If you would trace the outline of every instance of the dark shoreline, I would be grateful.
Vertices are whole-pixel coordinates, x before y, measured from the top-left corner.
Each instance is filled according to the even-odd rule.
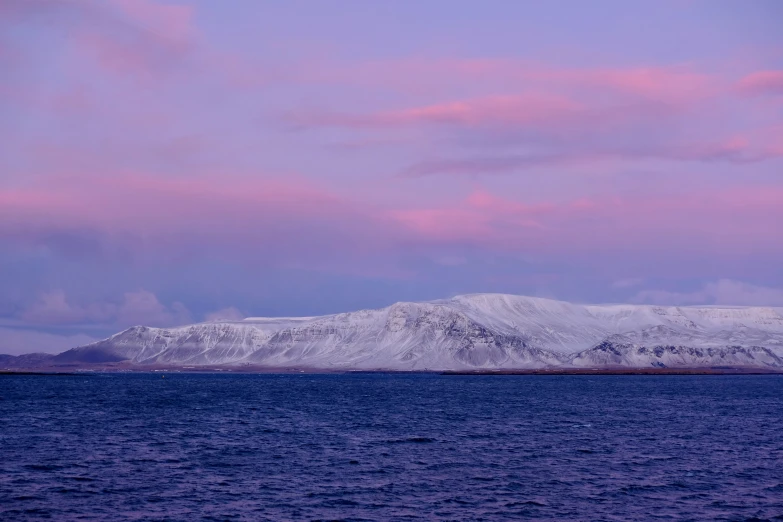
[[[779,371],[751,368],[746,369],[740,368],[606,368],[602,369],[539,369],[521,370],[449,371],[437,372],[443,375],[783,375],[783,371]]]
[[[783,371],[758,368],[583,368],[515,369],[483,370],[423,370],[419,371],[380,369],[360,370],[340,369],[296,368],[253,367],[213,367],[209,368],[189,367],[147,367],[112,365],[111,366],[89,367],[8,368],[0,370],[0,376],[22,375],[33,376],[83,376],[91,374],[122,373],[201,374],[277,374],[282,375],[345,374],[432,374],[450,376],[556,375],[783,375]]]
[[[43,376],[72,376],[83,375],[88,372],[58,371],[43,371],[21,370],[17,371],[11,370],[0,370],[0,376],[9,375]]]

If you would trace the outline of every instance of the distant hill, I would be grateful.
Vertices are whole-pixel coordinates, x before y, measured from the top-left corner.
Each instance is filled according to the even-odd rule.
[[[200,366],[205,365],[250,365],[280,368],[299,367],[318,369],[453,370],[552,368],[684,368],[723,367],[783,369],[783,309],[754,307],[670,307],[643,305],[584,305],[539,298],[497,294],[471,294],[438,301],[398,303],[385,308],[306,318],[249,318],[241,321],[211,322],[173,328],[133,327],[98,342],[54,355],[0,356],[0,368],[125,362],[134,365]]]

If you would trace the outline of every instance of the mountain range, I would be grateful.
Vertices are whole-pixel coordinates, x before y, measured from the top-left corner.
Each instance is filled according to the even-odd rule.
[[[783,308],[761,307],[715,307],[631,305],[585,305],[547,299],[499,294],[474,294],[427,302],[400,302],[385,308],[314,317],[249,318],[239,321],[208,322],[171,328],[133,327],[98,342],[56,354],[0,355],[0,368],[66,366],[117,363],[140,367],[165,366],[214,366],[323,369],[328,370],[498,370],[549,368],[738,368],[783,369]]]

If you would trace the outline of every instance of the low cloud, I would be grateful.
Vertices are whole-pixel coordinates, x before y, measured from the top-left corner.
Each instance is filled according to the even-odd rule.
[[[192,316],[186,307],[180,302],[175,302],[168,307],[159,302],[155,294],[144,290],[126,293],[123,301],[117,310],[116,322],[123,325],[136,325],[169,326],[183,324],[192,322]]]
[[[152,326],[171,326],[192,322],[192,316],[186,307],[180,302],[175,302],[168,306],[161,303],[153,293],[145,290],[125,293],[119,302],[103,302],[84,305],[72,302],[61,289],[42,294],[34,303],[19,314],[19,318],[26,323],[39,325],[98,324],[125,326],[141,324]]]
[[[707,283],[698,291],[685,293],[656,290],[647,290],[637,293],[633,300],[633,302],[668,305],[706,304],[715,305],[762,306],[783,306],[783,289],[758,286],[738,281],[727,279],[723,279],[713,282]]]
[[[239,321],[245,318],[247,316],[234,307],[228,307],[206,314],[205,317],[205,322],[230,321]]]

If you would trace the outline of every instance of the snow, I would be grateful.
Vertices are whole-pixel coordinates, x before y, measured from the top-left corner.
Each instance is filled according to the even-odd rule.
[[[174,328],[133,327],[107,339],[70,351],[72,358],[81,354],[127,360],[140,364],[156,363],[197,365],[248,364],[282,367],[415,370],[478,369],[602,366],[712,366],[783,367],[783,309],[766,307],[667,307],[644,305],[583,305],[547,299],[499,294],[474,294],[427,302],[401,302],[379,310],[367,310],[316,317],[249,318],[241,321],[210,322]]]

